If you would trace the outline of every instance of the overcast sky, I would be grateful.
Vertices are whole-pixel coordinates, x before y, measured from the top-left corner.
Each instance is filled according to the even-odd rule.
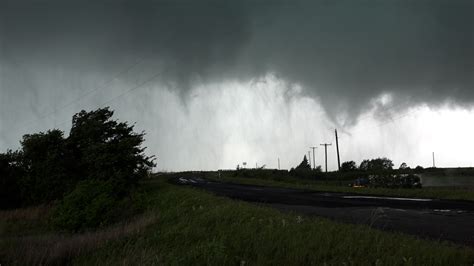
[[[316,160],[318,165],[324,165],[322,143],[334,143],[329,149],[329,169],[335,169],[334,128],[339,130],[342,161],[386,156],[394,160],[395,164],[406,162],[411,166],[431,166],[431,152],[436,152],[437,166],[474,166],[474,2],[469,0],[303,1],[277,1],[117,0],[86,1],[72,0],[1,0],[0,5],[0,151],[17,148],[22,135],[56,127],[68,131],[72,114],[83,109],[92,110],[105,105],[114,109],[118,119],[136,122],[136,128],[147,132],[148,153],[157,155],[159,170],[190,170],[232,168],[245,161],[249,166],[262,165],[275,169],[279,157],[283,168],[295,167],[312,146],[318,146]]]

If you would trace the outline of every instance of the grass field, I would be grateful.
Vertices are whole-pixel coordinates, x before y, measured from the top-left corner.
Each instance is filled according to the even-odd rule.
[[[439,199],[470,200],[474,201],[474,189],[471,187],[430,187],[419,189],[407,189],[369,188],[354,188],[342,185],[342,182],[316,181],[301,179],[290,177],[283,179],[275,180],[267,178],[258,178],[236,177],[229,175],[219,175],[215,173],[209,173],[203,176],[213,180],[224,182],[230,182],[244,184],[271,186],[293,188],[307,189],[320,191],[354,193],[378,195],[406,197],[434,198]],[[344,184],[349,182],[347,180]]]
[[[171,185],[161,178],[145,181],[148,208],[143,214],[129,221],[98,231],[72,235],[65,235],[49,231],[39,223],[37,227],[30,225],[46,219],[41,215],[32,215],[29,223],[27,234],[20,234],[21,225],[14,228],[8,225],[28,214],[2,213],[1,218],[2,231],[0,247],[0,264],[5,265],[22,265],[26,263],[41,263],[45,264],[66,263],[77,265],[273,265],[470,265],[474,262],[474,250],[444,242],[421,240],[411,236],[374,230],[367,226],[360,226],[336,223],[323,218],[313,218],[292,214],[284,214],[270,208],[218,197],[196,189]],[[12,229],[13,233],[5,232]]]

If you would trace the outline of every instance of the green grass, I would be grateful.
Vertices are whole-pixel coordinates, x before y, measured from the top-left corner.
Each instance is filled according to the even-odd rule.
[[[149,201],[159,214],[157,222],[149,227],[142,234],[111,243],[90,254],[79,257],[73,262],[79,265],[98,264],[102,265],[133,264],[148,265],[152,264],[167,265],[307,265],[313,264],[368,265],[471,265],[474,260],[474,250],[443,243],[421,240],[401,234],[383,232],[364,226],[342,224],[319,218],[310,218],[293,214],[284,214],[270,208],[218,197],[199,190],[187,187],[179,187],[159,182]]]
[[[342,185],[336,185],[335,182],[321,181],[314,181],[290,177],[280,180],[240,177],[224,176],[218,177],[217,174],[207,174],[206,177],[213,180],[225,182],[269,186],[292,188],[308,189],[318,191],[339,192],[365,194],[404,197],[412,197],[429,198],[442,199],[465,200],[469,200],[474,201],[474,189],[470,188],[456,187],[433,187],[417,189],[411,189],[367,188],[354,188]]]
[[[443,242],[421,240],[411,236],[374,230],[369,227],[337,223],[321,218],[312,218],[295,214],[285,214],[270,208],[216,196],[197,189],[172,185],[160,178],[145,182],[148,208],[144,215],[155,217],[138,230],[101,242],[82,252],[68,253],[66,259],[59,261],[79,265],[274,265],[360,265],[471,265],[474,261],[474,249]],[[77,236],[67,236],[73,238]]]

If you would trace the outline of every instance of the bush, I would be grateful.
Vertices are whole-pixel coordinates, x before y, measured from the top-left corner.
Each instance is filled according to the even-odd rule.
[[[19,156],[18,152],[6,151],[8,152],[4,154],[0,154],[0,208],[3,209],[15,208],[20,207],[21,203],[20,186],[18,182],[18,176],[23,176],[23,171],[19,164]]]
[[[355,162],[353,161],[345,161],[347,162],[343,162],[341,165],[340,171],[343,172],[350,172],[355,171],[357,170],[357,166]]]
[[[52,220],[54,225],[59,228],[71,231],[77,231],[88,228],[95,228],[111,224],[127,214],[131,211],[129,198],[121,199],[117,194],[118,188],[110,181],[91,180],[89,181],[81,181],[72,192],[63,199],[53,211]]]
[[[396,188],[421,188],[421,183],[419,175],[409,174],[381,174],[379,175],[370,175],[368,179],[369,181],[369,186],[373,187]]]

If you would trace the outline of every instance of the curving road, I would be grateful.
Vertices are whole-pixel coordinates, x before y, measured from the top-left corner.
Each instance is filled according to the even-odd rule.
[[[387,197],[380,197],[368,195],[327,192],[320,192],[300,189],[280,188],[229,183],[215,182],[200,178],[181,177],[170,180],[174,184],[191,186],[200,188],[218,195],[245,201],[263,203],[283,211],[295,212],[303,214],[320,216],[343,222],[369,225],[374,228],[391,231],[396,231],[436,240],[446,240],[474,247],[474,202],[466,201]]]

